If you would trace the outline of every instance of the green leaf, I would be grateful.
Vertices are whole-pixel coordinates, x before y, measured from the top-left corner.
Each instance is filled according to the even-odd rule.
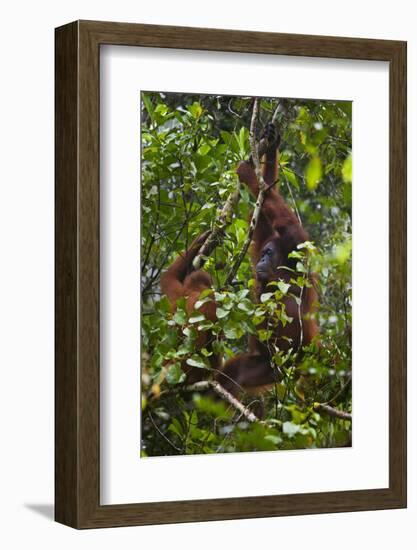
[[[262,342],[266,341],[270,339],[272,335],[272,331],[263,329],[262,329],[258,331],[258,336],[260,341]]]
[[[350,154],[345,160],[343,163],[342,170],[342,176],[345,183],[350,183],[352,180],[352,157]]]
[[[276,388],[277,396],[280,401],[283,401],[285,398],[287,391],[286,385],[282,383],[278,384],[277,383]]]
[[[151,100],[150,99],[146,93],[142,93],[142,99],[145,107],[152,121],[154,118],[154,112]]]
[[[270,434],[265,436],[265,440],[269,441],[276,445],[277,445],[281,442],[281,438],[280,437],[275,435]]]
[[[256,282],[255,279],[251,278],[250,280],[249,278],[248,285],[248,289],[250,289],[254,287],[255,287]]]
[[[305,176],[308,190],[315,190],[317,186],[321,180],[322,176],[322,163],[320,157],[316,156],[313,156],[307,165],[305,171]]]
[[[195,119],[199,119],[203,112],[203,108],[202,107],[198,102],[194,102],[193,104],[188,107],[188,110],[192,115]]]
[[[189,338],[191,338],[196,335],[195,328],[185,326],[182,330],[183,334]]]
[[[293,251],[288,254],[288,258],[302,259],[303,258],[303,254],[297,251]]]
[[[176,353],[178,356],[185,355],[189,354],[192,350],[192,348],[191,344],[182,344],[178,349]]]
[[[256,326],[260,325],[265,319],[265,316],[255,316],[252,320],[253,325]]]
[[[198,315],[192,314],[194,315],[190,316],[189,321],[192,324],[199,323],[197,322],[205,321],[205,316],[202,314],[196,314]]]
[[[218,319],[220,319],[224,318],[229,315],[230,312],[227,310],[219,307],[219,308],[216,309],[216,315]]]
[[[301,273],[307,273],[307,271],[303,263],[301,262],[297,262],[296,266],[296,270]]]
[[[194,306],[194,309],[198,310],[202,305],[211,301],[211,297],[207,297],[197,301]]]
[[[157,105],[154,112],[163,115],[161,116],[165,116],[168,113],[169,109],[167,105],[161,103]]]
[[[345,263],[350,259],[352,250],[352,242],[349,240],[344,243],[335,246],[333,250],[333,256],[336,261],[340,264],[344,264]]]
[[[315,245],[310,241],[306,241],[297,245],[297,249],[306,249],[311,251],[315,251],[316,249]]]
[[[204,144],[200,146],[198,150],[198,153],[203,156],[207,155],[207,154],[211,149],[210,145],[206,144]]]
[[[169,427],[168,426],[168,430],[174,433],[180,437],[181,439],[184,434],[184,431],[182,426],[178,419],[177,418],[173,418],[171,423]]]
[[[284,433],[290,437],[292,437],[300,431],[300,426],[289,421],[285,421],[287,422],[284,422],[282,428]]]
[[[210,288],[208,288],[201,292],[199,299],[201,300],[207,297],[207,296],[211,296],[213,294],[213,290]]]
[[[232,135],[229,132],[225,131],[220,131],[220,134],[224,142],[228,145],[229,145],[232,139]]]
[[[347,182],[343,187],[343,197],[345,204],[348,208],[351,208],[352,202],[352,184]]]
[[[238,328],[225,328],[224,331],[225,337],[228,339],[237,339],[241,337],[242,333]]]
[[[289,287],[290,289],[290,284],[288,284],[280,280],[281,281],[278,281],[277,285],[280,290],[284,295],[287,294]]]
[[[242,299],[247,297],[250,291],[249,289],[241,289],[237,294],[237,298],[238,300],[242,300]]]
[[[197,328],[199,332],[200,331],[206,331],[211,329],[214,325],[211,321],[207,320],[204,320],[206,321],[200,323]]]
[[[238,141],[241,154],[244,155],[248,145],[248,137],[249,133],[246,127],[242,126],[239,132]]]
[[[299,182],[298,181],[297,177],[294,172],[286,167],[282,167],[282,171],[284,175],[290,184],[298,191],[300,190]]]
[[[265,303],[266,302],[272,297],[274,293],[272,292],[267,292],[269,293],[265,293],[261,294],[260,299],[261,303]]]
[[[212,399],[205,397],[200,394],[194,394],[193,399],[195,406],[201,411],[211,416],[217,420],[229,420],[233,417],[233,412],[227,409],[226,405],[220,401],[213,401]]]
[[[192,357],[187,359],[186,362],[189,365],[193,367],[202,368],[207,368],[207,366],[203,359],[201,358],[197,355],[193,355]]]
[[[182,370],[180,363],[176,363],[172,365],[171,364],[167,371],[166,378],[167,382],[171,385],[175,385],[181,382],[185,379],[185,376]]]
[[[187,318],[186,312],[182,310],[177,310],[174,315],[173,318],[176,324],[181,325],[185,323]]]
[[[246,313],[251,313],[253,312],[253,308],[250,302],[246,300],[246,301],[238,303],[238,309],[245,312]]]

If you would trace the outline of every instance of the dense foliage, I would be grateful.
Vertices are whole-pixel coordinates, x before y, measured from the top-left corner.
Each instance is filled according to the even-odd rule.
[[[351,411],[351,221],[351,102],[263,99],[260,103],[259,131],[271,118],[279,102],[278,126],[281,134],[279,185],[281,194],[300,217],[311,238],[295,252],[300,261],[300,285],[306,284],[308,272],[316,272],[319,296],[320,345],[312,344],[305,352],[301,364],[294,365],[293,354],[275,353],[271,367],[279,369],[281,381],[264,396],[264,418],[263,422],[248,423],[230,404],[208,394],[187,392],[181,362],[208,370],[207,349],[197,353],[193,344],[199,329],[210,330],[217,336],[216,348],[226,359],[241,351],[246,351],[248,333],[267,341],[269,331],[257,329],[266,315],[279,316],[280,322],[289,322],[279,300],[288,290],[285,284],[276,284],[255,304],[251,290],[254,284],[249,255],[242,261],[233,286],[225,286],[225,279],[246,238],[253,199],[244,187],[222,244],[216,248],[204,267],[214,278],[218,322],[211,324],[197,309],[188,317],[181,299],[174,314],[159,288],[159,276],[196,236],[216,223],[219,211],[236,185],[235,165],[250,154],[249,131],[253,100],[249,98],[152,93],[142,93],[141,251],[142,317],[141,327],[142,456],[329,447],[351,445],[351,422],[325,414],[316,404],[323,403],[347,412]],[[250,408],[256,407],[255,398],[249,396],[242,401]],[[211,298],[203,294],[200,303]]]

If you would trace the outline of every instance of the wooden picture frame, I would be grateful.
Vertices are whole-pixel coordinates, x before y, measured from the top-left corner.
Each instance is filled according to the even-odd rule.
[[[398,508],[406,508],[406,42],[238,31],[86,21],[77,21],[56,29],[56,278],[55,463],[55,521],[77,528],[91,528],[246,518]],[[330,58],[384,61],[389,62],[390,109],[389,218],[390,241],[395,237],[395,246],[390,247],[389,342],[389,488],[318,493],[116,505],[100,505],[99,490],[100,401],[99,310],[99,66],[100,45],[104,44]]]

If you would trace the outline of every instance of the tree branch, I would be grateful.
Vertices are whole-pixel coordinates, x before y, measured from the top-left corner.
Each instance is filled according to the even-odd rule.
[[[201,381],[191,385],[185,387],[184,389],[187,391],[203,391],[211,389],[220,396],[220,397],[228,402],[244,416],[251,423],[259,421],[258,417],[254,414],[237,399],[222,386],[218,382],[206,380],[207,381]]]
[[[315,403],[313,406],[314,410],[318,411],[319,412],[323,412],[334,418],[338,418],[352,422],[352,415],[349,413],[340,410],[323,403]]]
[[[225,203],[212,231],[210,232],[193,261],[193,266],[196,270],[201,269],[204,264],[206,259],[220,242],[224,234],[224,232],[231,218],[233,210],[238,201],[240,193],[240,187],[241,185],[239,180],[237,180],[237,184],[235,189],[229,196]]]
[[[339,391],[329,400],[325,403],[326,405],[334,402],[344,394],[350,385],[352,381],[352,375],[350,374],[347,378],[346,382],[345,383]]]
[[[259,191],[250,223],[248,233],[244,244],[235,262],[226,279],[226,284],[231,284],[234,279],[239,268],[248,250],[259,219],[266,192],[267,192],[267,187],[262,174],[259,157],[259,149],[256,143],[255,129],[258,112],[258,106],[259,102],[258,98],[255,98],[254,103],[250,131],[250,138],[251,154],[255,172],[259,185]]]
[[[229,196],[212,231],[205,240],[193,262],[193,268],[197,270],[202,268],[207,258],[221,242],[225,230],[230,221],[232,213],[239,199],[241,183],[238,179],[235,190]],[[258,173],[261,174],[259,181],[263,181],[259,160],[266,152],[268,145],[268,139],[262,138],[257,147],[256,142],[255,128],[258,111],[259,100],[255,97],[250,130],[251,152],[251,158],[257,157]],[[282,102],[278,102],[277,106],[272,116],[271,123],[274,123],[278,115],[284,108]],[[237,266],[242,262],[250,243],[250,238],[247,244],[244,245],[245,251],[242,250],[239,256],[240,260]],[[255,225],[251,234],[251,237],[256,226]],[[228,283],[235,277],[235,272],[232,278]],[[265,189],[263,195],[268,190]],[[259,212],[256,217],[259,218]]]
[[[260,140],[260,141],[258,145],[258,158],[262,158],[262,157],[266,152],[268,148],[269,142],[268,144],[268,139],[265,137]],[[274,124],[277,118],[279,113],[285,110],[282,100],[280,101],[279,101],[276,108],[270,121],[270,123]],[[276,183],[274,182],[273,186]]]

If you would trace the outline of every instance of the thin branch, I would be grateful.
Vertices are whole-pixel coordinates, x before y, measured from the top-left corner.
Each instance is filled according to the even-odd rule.
[[[285,109],[282,102],[280,101],[279,101],[272,117],[271,122],[271,123],[275,123],[276,120],[279,113]]]
[[[179,230],[177,230],[175,237],[170,244],[170,248],[164,257],[159,267],[155,267],[152,272],[151,277],[147,281],[142,288],[141,293],[146,294],[150,288],[151,288],[165,266],[167,260],[171,254],[174,250],[176,244],[183,231],[186,227],[189,221],[187,215],[186,216],[185,220]]]
[[[224,205],[219,217],[219,223],[214,228],[211,233],[207,236],[206,240],[201,247],[197,255],[193,261],[193,267],[197,270],[202,268],[207,258],[221,242],[224,236],[225,230],[230,221],[233,210],[239,199],[240,191],[240,182],[237,178],[237,182],[235,190],[230,194],[225,204]],[[240,116],[231,109],[231,100],[227,108],[240,119],[243,115]],[[230,146],[230,142],[227,146],[226,154],[228,151]],[[234,132],[236,129],[237,121],[233,130]],[[224,162],[223,164],[222,170],[224,167]],[[226,157],[225,153],[224,160]]]
[[[251,423],[255,422],[259,422],[258,417],[254,414],[237,399],[222,386],[216,381],[208,381],[201,381],[191,385],[185,387],[184,389],[187,391],[203,391],[211,389],[216,393],[223,399],[229,403],[236,409]]]
[[[260,140],[260,141],[258,145],[258,158],[262,158],[262,157],[266,152],[269,146],[268,139],[265,137]],[[270,121],[271,124],[275,124],[277,118],[279,113],[285,110],[285,108],[282,101],[279,101],[276,108]],[[251,156],[250,159],[252,158]]]
[[[299,300],[297,300],[298,311],[300,330],[300,336],[299,343],[297,351],[297,355],[302,350],[304,334],[303,325],[302,306],[303,302],[304,292],[305,286],[310,278],[310,258],[308,258],[306,269],[307,275],[303,277],[303,286],[300,287],[300,293]]]
[[[336,399],[337,399],[343,395],[350,385],[352,381],[352,377],[353,376],[349,375],[345,383],[339,391],[329,400],[325,403],[327,405],[336,401]]]
[[[169,445],[173,447],[176,451],[181,452],[182,450],[175,445],[159,428],[155,422],[149,410],[148,415],[154,427],[161,436],[166,440]]]
[[[259,159],[259,150],[256,143],[255,130],[258,111],[258,98],[255,98],[254,103],[250,131],[250,138],[251,154],[254,166],[255,173],[259,184],[259,191],[255,206],[250,223],[248,233],[244,244],[235,262],[226,279],[226,284],[230,284],[234,279],[239,268],[248,250],[259,219],[266,193],[268,188],[263,177]]]
[[[235,116],[241,119],[243,115],[244,114],[240,115],[238,113],[233,110],[231,106],[233,101],[236,98],[232,97],[229,101],[228,104],[228,108],[229,112],[230,112]]]
[[[320,403],[315,403],[313,407],[316,411],[325,413],[332,417],[337,418],[348,421],[352,422],[352,416],[350,413],[342,411],[331,406],[326,404]]]
[[[160,216],[161,196],[160,181],[158,178],[157,184],[158,196],[157,209],[150,240],[146,251],[144,257],[142,264],[141,273],[143,274],[145,271],[151,250],[154,244]]]
[[[213,229],[208,236],[193,261],[193,267],[197,270],[202,268],[206,259],[213,251],[220,242],[224,234],[226,228],[230,221],[233,210],[238,201],[240,193],[240,187],[241,185],[239,180],[237,180],[236,188],[229,196],[223,207],[218,219]]]
[[[230,221],[233,210],[239,199],[240,191],[240,182],[238,179],[235,190],[229,196],[219,216],[218,221],[204,243],[203,244],[193,262],[193,267],[197,270],[202,268],[207,258],[220,243],[224,235],[225,230]],[[258,112],[259,100],[255,97],[251,122],[250,135],[252,158],[257,158],[258,171],[257,173],[259,181],[264,182],[261,169],[259,160],[266,152],[268,145],[268,140],[264,137],[257,147],[256,140],[255,129]],[[282,102],[278,102],[277,106],[270,122],[274,123],[278,115],[284,108]],[[242,250],[240,254],[241,258],[238,265],[242,262],[250,243],[250,239],[244,251]],[[264,183],[264,196],[268,189]],[[229,282],[230,284],[235,275],[235,272],[233,276]],[[254,226],[251,237],[256,226]],[[228,107],[230,111],[230,102]]]
[[[302,227],[302,222],[293,194],[289,183],[287,177],[284,177],[287,187],[289,193],[293,204],[293,207],[297,216],[299,223]]]

